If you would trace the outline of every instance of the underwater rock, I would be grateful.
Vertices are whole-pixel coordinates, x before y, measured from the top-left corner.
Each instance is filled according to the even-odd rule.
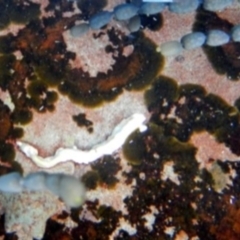
[[[18,193],[22,191],[21,177],[20,173],[16,172],[11,172],[13,173],[9,173],[0,177],[0,191],[4,192],[13,193]]]
[[[0,177],[0,191],[7,193],[21,193],[24,191],[36,192],[48,190],[62,199],[68,207],[73,208],[78,207],[83,204],[85,200],[86,190],[84,184],[74,176],[63,174],[51,174],[44,172],[36,172],[28,174],[26,177],[22,177],[20,173],[16,172],[11,173],[7,174]]]
[[[48,190],[49,190],[56,195],[59,196],[59,187],[60,179],[62,174],[53,174],[49,175],[45,180],[45,183]]]
[[[139,10],[139,14],[143,14],[150,15],[156,14],[164,10],[164,9],[166,5],[164,3],[150,2],[151,3],[146,3],[142,4],[142,5]]]
[[[89,28],[89,24],[85,23],[81,23],[83,24],[79,24],[74,26],[70,29],[70,33],[72,37],[79,37],[83,35],[88,32]]]
[[[210,30],[207,34],[207,36],[206,45],[216,47],[216,46],[220,46],[229,42],[230,38],[228,34],[223,31],[219,30]]]
[[[113,15],[113,13],[108,11],[102,11],[98,13],[91,17],[89,21],[89,24],[92,29],[97,30],[108,24],[111,20]]]
[[[182,1],[177,1],[169,4],[169,10],[172,12],[180,14],[184,14],[194,12],[198,7],[200,3],[200,1],[198,0],[180,0]]]
[[[233,27],[231,31],[231,36],[232,40],[236,42],[240,42],[240,25],[237,25]]]
[[[233,0],[204,0],[203,4],[203,8],[206,10],[211,11],[221,11],[225,9],[226,7],[230,6],[233,2]]]
[[[131,3],[138,7],[140,7],[142,5],[143,1],[141,0],[131,0]]]
[[[129,20],[128,27],[128,28],[130,32],[134,32],[138,31],[141,27],[141,20],[139,16],[137,15],[133,17]]]
[[[168,42],[162,43],[160,46],[160,48],[162,55],[167,56],[176,56],[180,54],[183,50],[181,43],[178,41],[170,41]]]
[[[59,182],[59,195],[58,195],[65,203],[68,207],[75,208],[80,206],[84,203],[85,199],[86,191],[85,187],[81,181],[74,177],[69,175],[65,175],[61,174]]]
[[[32,173],[28,174],[25,178],[24,177],[22,181],[23,183],[23,187],[28,190],[31,191],[39,191],[46,190],[45,180],[46,178],[46,173],[42,172],[35,172],[37,173]]]
[[[181,41],[183,48],[188,50],[200,47],[205,43],[206,39],[206,35],[204,33],[200,32],[195,32],[187,34],[182,37]]]
[[[135,16],[136,15],[137,15],[139,8],[136,6],[135,5],[126,3],[127,4],[121,4],[114,8],[114,15],[117,20],[127,20]]]

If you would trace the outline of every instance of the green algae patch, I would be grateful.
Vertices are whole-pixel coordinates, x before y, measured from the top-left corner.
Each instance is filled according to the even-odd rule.
[[[23,129],[19,127],[15,127],[15,129],[14,127],[11,133],[11,138],[18,139],[18,138],[22,138],[24,134],[24,130]]]
[[[61,71],[64,71],[64,67],[63,66],[63,70],[58,70],[58,68],[62,67],[59,63],[59,65],[47,60],[41,60],[41,57],[38,61],[41,63],[39,64],[34,64],[34,71],[36,75],[37,79],[38,79],[43,82],[49,86],[58,86],[60,83],[64,78],[65,77],[63,72]],[[44,57],[42,58],[44,59]]]
[[[0,145],[0,153],[1,161],[6,162],[11,162],[13,161],[15,157],[15,153],[14,146],[12,144],[3,142],[1,140]]]
[[[126,89],[131,90],[131,89],[135,90],[139,90],[144,89],[152,83],[154,79],[158,76],[164,65],[164,59],[162,55],[157,52],[157,45],[140,33],[137,35],[137,39],[135,43],[134,44],[134,54],[136,54],[136,58],[138,58],[139,64],[141,66],[140,71],[135,72],[135,77],[133,74],[133,77],[129,83],[128,85],[127,83]]]
[[[92,165],[93,170],[89,171],[83,175],[82,180],[86,186],[86,187],[90,189],[95,189],[98,185],[110,188],[114,188],[118,181],[118,180],[115,176],[120,169],[121,169],[120,164],[120,159],[115,159],[110,155],[105,155],[104,157],[97,162]]]
[[[74,69],[66,71],[66,76],[63,82],[58,86],[61,93],[68,96],[71,101],[90,107],[97,107],[106,102],[113,101],[122,93],[123,89],[141,91],[151,84],[154,79],[158,76],[163,67],[163,57],[156,51],[157,47],[154,43],[142,34],[136,34],[132,42],[134,49],[132,53],[128,57],[124,56],[123,51],[124,47],[122,41],[116,34],[116,32],[109,30],[108,34],[110,40],[115,45],[119,55],[115,59],[116,63],[113,65],[111,70],[106,73],[100,73],[95,77],[90,77],[89,74],[80,69]],[[126,46],[130,43],[126,43]]]
[[[95,171],[89,171],[82,176],[82,180],[85,185],[88,189],[96,189],[98,185],[98,183],[100,179],[98,172],[94,170]]]
[[[114,187],[118,181],[118,180],[115,175],[116,175],[119,170],[121,169],[120,164],[120,159],[118,158],[116,159],[114,158],[110,155],[105,155],[100,161],[93,164],[92,166],[93,170],[97,171],[99,176],[99,184],[101,185],[105,185],[110,188],[114,188]]]
[[[184,84],[179,86],[179,95],[180,95],[179,97],[185,96],[190,97],[194,96],[197,97],[201,97],[201,98],[205,96],[207,94],[205,88],[203,86],[195,84],[187,83],[189,84]]]
[[[10,82],[11,82],[13,78],[13,73],[12,75],[11,70],[16,59],[14,55],[12,54],[8,54],[0,56],[0,86],[3,90],[7,90],[8,87]]]
[[[180,141],[173,137],[164,135],[162,127],[155,124],[150,121],[148,128],[143,139],[145,146],[144,148],[146,151],[144,155],[144,159],[141,163],[141,165],[132,165],[132,171],[125,174],[129,181],[135,179],[137,183],[131,196],[127,197],[124,201],[129,212],[128,219],[132,224],[136,224],[138,232],[141,232],[142,236],[149,238],[149,232],[145,231],[144,222],[141,222],[141,218],[138,217],[141,210],[141,215],[147,214],[150,210],[151,206],[155,206],[157,209],[161,208],[161,214],[158,214],[153,227],[155,231],[151,231],[151,236],[153,240],[156,236],[164,238],[164,234],[161,228],[155,228],[155,226],[160,226],[164,225],[164,217],[168,215],[173,216],[173,221],[187,229],[193,228],[192,221],[196,216],[196,213],[190,203],[197,198],[198,193],[193,190],[196,184],[193,180],[196,176],[199,176],[198,164],[195,159],[195,154],[196,150],[192,145]],[[174,171],[177,175],[180,183],[179,185],[169,180],[163,180],[161,178],[164,167],[170,160],[173,164]],[[144,178],[139,177],[140,173],[144,174]]]
[[[234,131],[232,130],[237,123],[236,122],[238,117],[237,108],[228,104],[225,100],[218,96],[207,92],[202,86],[194,84],[185,84],[178,86],[175,80],[161,76],[155,80],[152,85],[145,93],[145,102],[149,111],[153,112],[151,119],[152,123],[155,123],[163,128],[164,135],[169,136],[167,135],[173,136],[182,141],[188,141],[193,131],[207,131],[214,135],[220,141],[226,143],[226,134]]]
[[[32,2],[28,1],[28,4],[16,4],[15,5],[14,0],[8,0],[9,4],[13,5],[12,6],[8,6],[9,10],[10,21],[14,23],[18,23],[24,24],[28,23],[33,20],[37,19],[40,15],[40,5]]]
[[[150,109],[151,107],[151,105],[156,104],[156,103],[165,99],[170,102],[176,101],[178,98],[179,97],[178,86],[175,80],[165,76],[159,76],[153,83],[151,87],[145,94],[145,103]]]
[[[11,33],[3,36],[0,36],[0,53],[6,54],[10,54],[14,49],[13,44],[12,44],[15,38]]]
[[[140,165],[143,160],[146,153],[145,141],[144,140],[142,135],[139,131],[135,131],[128,137],[123,146],[123,153],[128,162],[132,165]]]
[[[48,87],[46,83],[42,81],[36,80],[35,81],[31,81],[27,88],[27,91],[30,97],[29,102],[30,106],[33,107],[39,112],[53,111],[55,109],[54,104],[58,99],[58,95],[57,92],[48,90]]]
[[[32,112],[30,110],[24,109],[20,109],[22,110],[17,110],[12,114],[13,122],[16,124],[23,124],[23,125],[27,124],[32,121],[33,116]]]
[[[93,132],[93,122],[89,120],[86,118],[86,114],[82,113],[80,113],[77,115],[72,116],[73,121],[80,127],[86,127],[88,132],[91,133]]]
[[[11,22],[21,24],[25,24],[33,20],[38,18],[40,14],[40,5],[35,3],[30,2],[32,1],[27,1],[27,5],[22,2],[18,2],[16,5],[16,1],[12,0],[7,0],[5,1],[0,1],[0,20],[1,24],[0,25],[0,29],[3,29],[7,27]]]

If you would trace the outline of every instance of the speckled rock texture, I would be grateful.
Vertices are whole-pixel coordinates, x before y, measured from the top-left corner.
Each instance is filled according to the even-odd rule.
[[[11,233],[15,232],[20,239],[31,240],[34,238],[38,239],[42,239],[45,231],[47,219],[56,213],[61,211],[62,207],[62,203],[58,199],[57,197],[52,194],[48,192],[23,192],[25,193],[13,194],[1,194],[0,197],[1,207],[5,214],[5,222],[4,226],[7,233]]]

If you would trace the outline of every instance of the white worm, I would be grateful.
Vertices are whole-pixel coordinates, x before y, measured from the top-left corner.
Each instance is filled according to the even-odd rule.
[[[141,131],[145,131],[148,128],[143,124],[146,118],[143,114],[137,113],[128,118],[123,120],[120,124],[115,127],[111,135],[107,140],[102,143],[95,146],[91,149],[87,151],[83,151],[75,147],[71,148],[60,148],[56,151],[54,155],[44,158],[38,155],[38,150],[29,144],[19,141],[18,140],[17,145],[22,152],[29,158],[38,166],[44,168],[49,168],[54,166],[59,163],[69,161],[73,161],[79,164],[87,164],[96,160],[102,156],[106,154],[111,154],[120,148],[124,143],[129,135],[134,131],[138,129]]]

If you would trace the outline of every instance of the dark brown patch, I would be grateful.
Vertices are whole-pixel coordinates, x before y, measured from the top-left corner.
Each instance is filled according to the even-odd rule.
[[[214,47],[204,46],[203,48],[208,58],[216,72],[220,74],[226,74],[229,80],[240,80],[240,61],[239,57],[240,53],[240,43],[236,42],[230,42],[219,47]],[[206,33],[210,30],[217,29],[222,30],[229,34],[230,34],[231,28],[235,25],[224,19],[222,19],[215,13],[204,10],[200,7],[196,16],[196,21],[193,27],[193,31],[201,31]]]

